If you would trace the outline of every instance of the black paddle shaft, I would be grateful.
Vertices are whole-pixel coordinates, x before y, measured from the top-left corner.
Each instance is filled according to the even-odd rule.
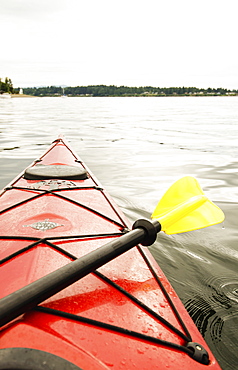
[[[161,230],[161,226],[159,222],[155,221],[139,220],[134,224],[134,229],[114,240],[78,259],[60,268],[1,299],[0,302],[0,326],[3,326],[14,319],[65,288],[122,254],[138,244],[151,245],[155,241],[157,233]]]

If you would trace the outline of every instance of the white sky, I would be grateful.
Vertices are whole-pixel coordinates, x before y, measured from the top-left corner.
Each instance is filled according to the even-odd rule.
[[[238,89],[238,24],[237,20],[238,8],[238,0],[37,0],[0,0],[0,78],[10,77],[15,87],[59,85],[68,85],[72,86],[96,84],[138,86],[158,86],[163,87],[176,86],[221,87]]]

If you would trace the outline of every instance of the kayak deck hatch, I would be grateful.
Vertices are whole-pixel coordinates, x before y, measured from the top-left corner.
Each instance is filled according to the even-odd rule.
[[[24,173],[24,178],[30,180],[36,180],[55,179],[78,180],[83,180],[87,178],[87,174],[86,170],[82,169],[79,169],[79,168],[75,166],[59,165],[36,165],[36,166],[26,169]]]

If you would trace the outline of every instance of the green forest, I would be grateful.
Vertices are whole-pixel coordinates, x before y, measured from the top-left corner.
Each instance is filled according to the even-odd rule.
[[[12,93],[14,92],[13,85],[11,79],[10,79],[6,77],[4,81],[4,83],[0,77],[0,94],[7,93]]]
[[[121,86],[109,85],[111,86],[103,85],[91,85],[89,86],[63,87],[58,86],[38,87],[28,88],[24,88],[24,94],[35,96],[62,96],[62,95],[78,97],[79,96],[107,97],[120,96],[177,96],[175,95],[182,96],[200,96],[204,95],[207,96],[211,95],[215,96],[224,95],[238,95],[238,90],[231,90],[223,88],[211,88],[205,89],[193,87],[163,87],[165,88],[148,86],[144,87],[133,87]]]
[[[110,97],[151,96],[215,96],[238,95],[238,90],[231,90],[223,88],[208,88],[208,89],[192,87],[154,87],[150,86],[140,87],[134,87],[109,85],[90,85],[88,86],[78,86],[74,87],[66,86],[65,87],[59,86],[31,87],[24,88],[24,95],[37,96],[41,97],[48,96],[66,96],[79,97],[83,96],[102,97]],[[0,94],[6,93],[17,94],[20,92],[21,88],[14,88],[11,79],[6,77],[3,81],[0,77]]]

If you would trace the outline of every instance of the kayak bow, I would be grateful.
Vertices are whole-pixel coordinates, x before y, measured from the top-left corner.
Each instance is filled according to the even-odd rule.
[[[161,200],[153,214],[154,221],[137,220],[130,232],[131,225],[83,162],[77,156],[62,137],[54,141],[46,153],[29,167],[7,187],[1,193],[0,211],[1,245],[1,275],[5,284],[1,284],[0,316],[1,332],[0,369],[24,368],[28,369],[43,369],[43,364],[47,363],[49,369],[59,368],[66,369],[145,369],[188,368],[199,369],[221,369],[170,284],[146,247],[154,242],[157,234],[161,229],[169,234],[187,231],[221,222],[224,217],[220,209],[207,199],[195,179],[186,178],[173,185]],[[182,189],[188,190],[184,196]]]

